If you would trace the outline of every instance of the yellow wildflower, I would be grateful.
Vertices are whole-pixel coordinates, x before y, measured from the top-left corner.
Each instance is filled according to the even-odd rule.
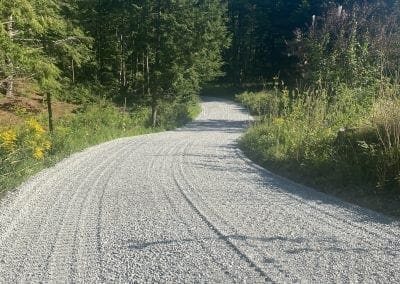
[[[51,142],[49,141],[44,141],[43,143],[43,147],[45,150],[49,150],[51,147]]]
[[[282,126],[285,122],[285,120],[283,118],[279,117],[274,119],[274,123],[279,126]]]
[[[29,127],[33,129],[35,133],[39,134],[45,132],[45,131],[41,125],[38,121],[32,118],[32,119],[27,120],[26,123]]]
[[[33,157],[38,160],[42,159],[44,157],[44,153],[43,150],[45,150],[41,147],[36,147],[34,150]]]
[[[17,135],[15,131],[11,129],[0,133],[0,146],[9,152],[13,152],[14,151],[16,147]]]

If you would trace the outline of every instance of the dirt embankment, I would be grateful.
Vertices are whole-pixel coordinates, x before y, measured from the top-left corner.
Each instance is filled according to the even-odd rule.
[[[0,129],[22,124],[27,116],[38,115],[42,114],[47,112],[47,105],[45,100],[42,96],[36,95],[32,95],[28,97],[17,95],[13,97],[0,97]],[[69,103],[58,101],[54,101],[52,106],[54,118],[58,118],[71,113],[77,108],[77,106]]]

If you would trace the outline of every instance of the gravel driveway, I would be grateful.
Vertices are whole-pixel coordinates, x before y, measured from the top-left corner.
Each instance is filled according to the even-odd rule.
[[[245,282],[249,283],[270,282],[367,282],[400,283],[400,225],[389,218],[359,207],[353,206],[271,174],[250,162],[237,147],[236,141],[248,124],[250,117],[242,108],[231,102],[207,97],[202,104],[203,111],[197,120],[183,128],[168,132],[120,139],[87,149],[36,175],[14,192],[8,194],[0,203],[0,282],[162,282]]]

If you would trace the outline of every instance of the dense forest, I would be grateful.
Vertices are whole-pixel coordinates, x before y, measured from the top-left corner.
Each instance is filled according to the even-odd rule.
[[[393,8],[398,6],[396,1],[370,1],[374,7],[366,1],[327,1],[313,0],[273,1],[249,0],[213,1],[132,1],[75,0],[71,1],[29,1],[0,1],[2,23],[1,28],[1,55],[3,59],[0,68],[2,91],[6,97],[21,92],[29,86],[42,95],[49,93],[62,99],[83,96],[77,88],[99,88],[112,97],[128,97],[142,103],[151,103],[155,117],[157,101],[174,97],[196,95],[203,83],[219,77],[222,81],[238,84],[268,82],[275,76],[291,82],[298,80],[305,72],[304,59],[311,54],[302,54],[298,43],[300,35],[313,27],[317,33],[321,32],[324,17],[332,9],[343,9],[342,13],[353,19],[364,16],[364,23],[360,22],[355,29],[362,29],[373,37],[380,27],[379,16],[393,15]],[[377,9],[375,16],[371,11],[361,11],[365,9]],[[326,52],[334,52],[335,46],[330,46]],[[364,15],[357,16],[357,6]],[[370,23],[377,17],[378,22]],[[99,94],[100,90],[91,91]]]
[[[123,1],[87,0],[56,1],[52,0],[0,0],[0,81],[1,85],[0,106],[5,108],[22,97],[37,96],[48,112],[31,114],[23,107],[10,107],[14,115],[22,117],[24,122],[19,125],[0,125],[0,169],[1,173],[18,172],[26,173],[26,159],[31,156],[33,164],[61,152],[69,153],[88,145],[120,136],[173,127],[193,117],[198,110],[197,97],[203,85],[211,81],[246,88],[262,86],[263,92],[239,94],[238,99],[259,117],[259,121],[244,137],[241,142],[244,149],[263,163],[306,177],[313,185],[326,182],[364,184],[370,184],[375,192],[393,192],[400,184],[399,88],[400,56],[400,1],[314,0],[273,1],[257,0],[127,0]],[[67,102],[73,111],[70,116],[53,118],[52,102]]]

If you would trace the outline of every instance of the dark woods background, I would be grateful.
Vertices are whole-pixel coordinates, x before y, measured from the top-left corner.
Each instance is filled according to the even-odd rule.
[[[330,41],[323,52],[334,52],[335,45],[334,41],[338,41],[340,36],[345,40],[352,36],[340,22],[346,21],[348,24],[358,22],[353,28],[364,30],[357,32],[356,37],[361,36],[360,32],[368,33],[371,39],[376,36],[380,37],[382,33],[389,32],[389,27],[385,32],[385,27],[376,27],[382,24],[387,26],[389,21],[394,21],[393,17],[399,17],[398,1],[339,1],[293,0],[287,1],[237,0],[228,2],[229,30],[232,36],[232,45],[224,55],[226,63],[224,69],[226,73],[226,79],[235,83],[268,81],[277,75],[285,81],[293,83],[303,77],[310,62],[305,56],[306,39],[298,37],[302,33],[307,34],[312,30],[320,34],[321,45],[324,41]],[[340,13],[335,21],[334,17],[336,13]]]

